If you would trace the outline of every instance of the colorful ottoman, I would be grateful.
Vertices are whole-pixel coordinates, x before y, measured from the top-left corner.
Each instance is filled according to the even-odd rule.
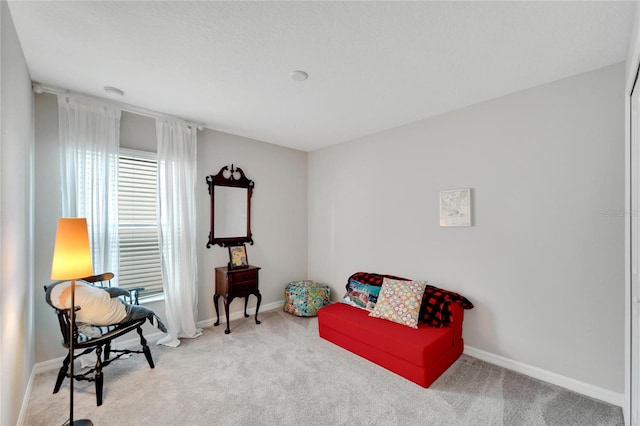
[[[318,310],[324,306],[329,305],[330,290],[328,285],[309,280],[303,281],[293,281],[285,285],[285,298],[284,311],[297,316],[306,317],[316,316]]]

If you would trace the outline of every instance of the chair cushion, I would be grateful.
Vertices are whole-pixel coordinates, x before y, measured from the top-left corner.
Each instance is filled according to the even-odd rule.
[[[100,326],[104,326],[119,323],[124,320],[127,315],[125,306],[121,300],[117,298],[111,298],[110,294],[103,289],[78,281],[76,281],[75,290],[75,305],[81,307],[76,313],[76,322],[90,324]],[[50,287],[50,299],[53,306],[59,309],[69,309],[71,305],[71,287],[69,281],[64,281]]]

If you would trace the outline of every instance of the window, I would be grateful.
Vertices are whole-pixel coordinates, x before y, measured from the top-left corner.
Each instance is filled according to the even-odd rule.
[[[156,217],[157,179],[157,162],[155,153],[121,149],[119,157],[118,206],[118,215],[119,249],[120,253],[119,264],[119,286],[128,289],[138,287],[146,288],[140,294],[145,297],[159,294],[163,292],[158,234],[158,223]]]

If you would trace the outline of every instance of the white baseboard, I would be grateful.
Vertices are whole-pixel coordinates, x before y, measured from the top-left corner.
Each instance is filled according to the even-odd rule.
[[[273,310],[282,309],[284,305],[284,300],[278,301],[263,305],[261,305],[260,313],[269,311]],[[211,327],[216,321],[215,317],[210,319],[205,320],[197,322],[197,327],[206,328]],[[243,318],[245,312],[241,311],[230,314],[230,321]],[[221,306],[220,324],[226,323],[226,319],[224,314],[224,310]],[[247,309],[247,314],[251,316],[255,314],[255,307]]]
[[[624,394],[618,393],[602,388],[533,366],[497,355],[471,347],[465,345],[464,354],[510,370],[553,384],[576,392],[620,407],[624,407]]]
[[[65,356],[60,357],[35,364],[32,370],[30,381],[32,380],[34,376],[41,373],[59,369],[65,357]],[[138,346],[140,341],[138,337],[133,337],[133,338],[117,342],[117,347],[126,348],[130,348]],[[285,300],[281,300],[261,306],[260,312],[265,312],[277,309],[282,309]],[[200,328],[207,328],[212,326],[215,322],[215,318],[199,321],[196,325]],[[150,342],[157,340],[165,334],[158,331],[151,334],[145,333],[145,338]],[[243,318],[243,312],[241,311],[230,314],[230,321]],[[248,308],[246,312],[250,315],[255,314],[255,308]],[[227,323],[223,313],[220,319],[221,323]],[[27,395],[24,399],[28,400]]]
[[[625,395],[605,389],[536,367],[465,345],[464,354],[490,363],[573,391],[620,407],[624,407]],[[24,397],[17,425],[22,425],[26,414],[27,406],[31,396],[33,383],[37,374],[59,369],[64,359],[64,356],[35,364],[32,370]],[[260,312],[283,309],[284,299],[261,306]],[[138,337],[118,342],[118,347],[130,348],[139,345]],[[214,318],[197,322],[198,327],[205,328],[212,327],[215,322]],[[154,341],[165,335],[159,331],[155,333],[146,335],[147,340]],[[243,311],[238,311],[230,315],[230,321],[243,318]],[[250,315],[255,314],[255,308],[251,308],[246,311]],[[223,313],[220,319],[221,323],[227,323]]]
[[[18,425],[23,425],[27,410],[29,401],[31,397],[33,384],[36,375],[47,372],[59,369],[66,356],[62,356],[35,364],[32,369],[26,391],[25,392],[21,409],[19,414]],[[269,304],[261,305],[260,313],[283,308],[284,300],[280,300]],[[139,345],[139,337],[134,338],[117,342],[117,347],[122,348],[131,348]],[[205,328],[213,326],[215,320],[214,318],[197,322],[197,327]],[[154,341],[165,335],[159,331],[151,334],[145,334],[145,338],[149,341]],[[230,315],[230,321],[242,318],[244,314],[241,310]],[[251,315],[255,314],[255,307],[247,309],[247,313]],[[221,317],[221,323],[227,323],[223,313]]]
[[[24,425],[24,421],[26,416],[28,405],[31,395],[36,374],[35,366],[31,372],[27,386],[25,391],[21,408],[17,422],[17,425],[21,426]]]
[[[59,369],[65,357],[61,357],[52,359],[35,364],[31,370],[31,374],[27,386],[18,418],[18,425],[22,425],[27,414],[27,409],[33,388],[33,384],[36,375]],[[265,312],[280,309],[284,306],[284,299],[279,301],[260,306],[260,312]],[[131,348],[140,345],[140,339],[136,337],[128,340],[118,341],[118,348]],[[145,338],[149,341],[154,341],[165,335],[159,331],[151,334],[145,334]],[[212,318],[204,321],[199,321],[196,325],[203,328],[211,327],[216,320]],[[244,312],[240,312],[235,312],[229,316],[229,321],[244,317]],[[252,315],[256,313],[256,308],[249,308],[246,313]],[[227,323],[223,313],[220,318],[220,323]]]

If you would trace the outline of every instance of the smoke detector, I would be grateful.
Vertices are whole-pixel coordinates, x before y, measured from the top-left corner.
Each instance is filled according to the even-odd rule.
[[[105,85],[104,90],[109,96],[116,97],[122,97],[124,96],[124,92],[122,90],[115,87],[110,86],[106,86]]]

